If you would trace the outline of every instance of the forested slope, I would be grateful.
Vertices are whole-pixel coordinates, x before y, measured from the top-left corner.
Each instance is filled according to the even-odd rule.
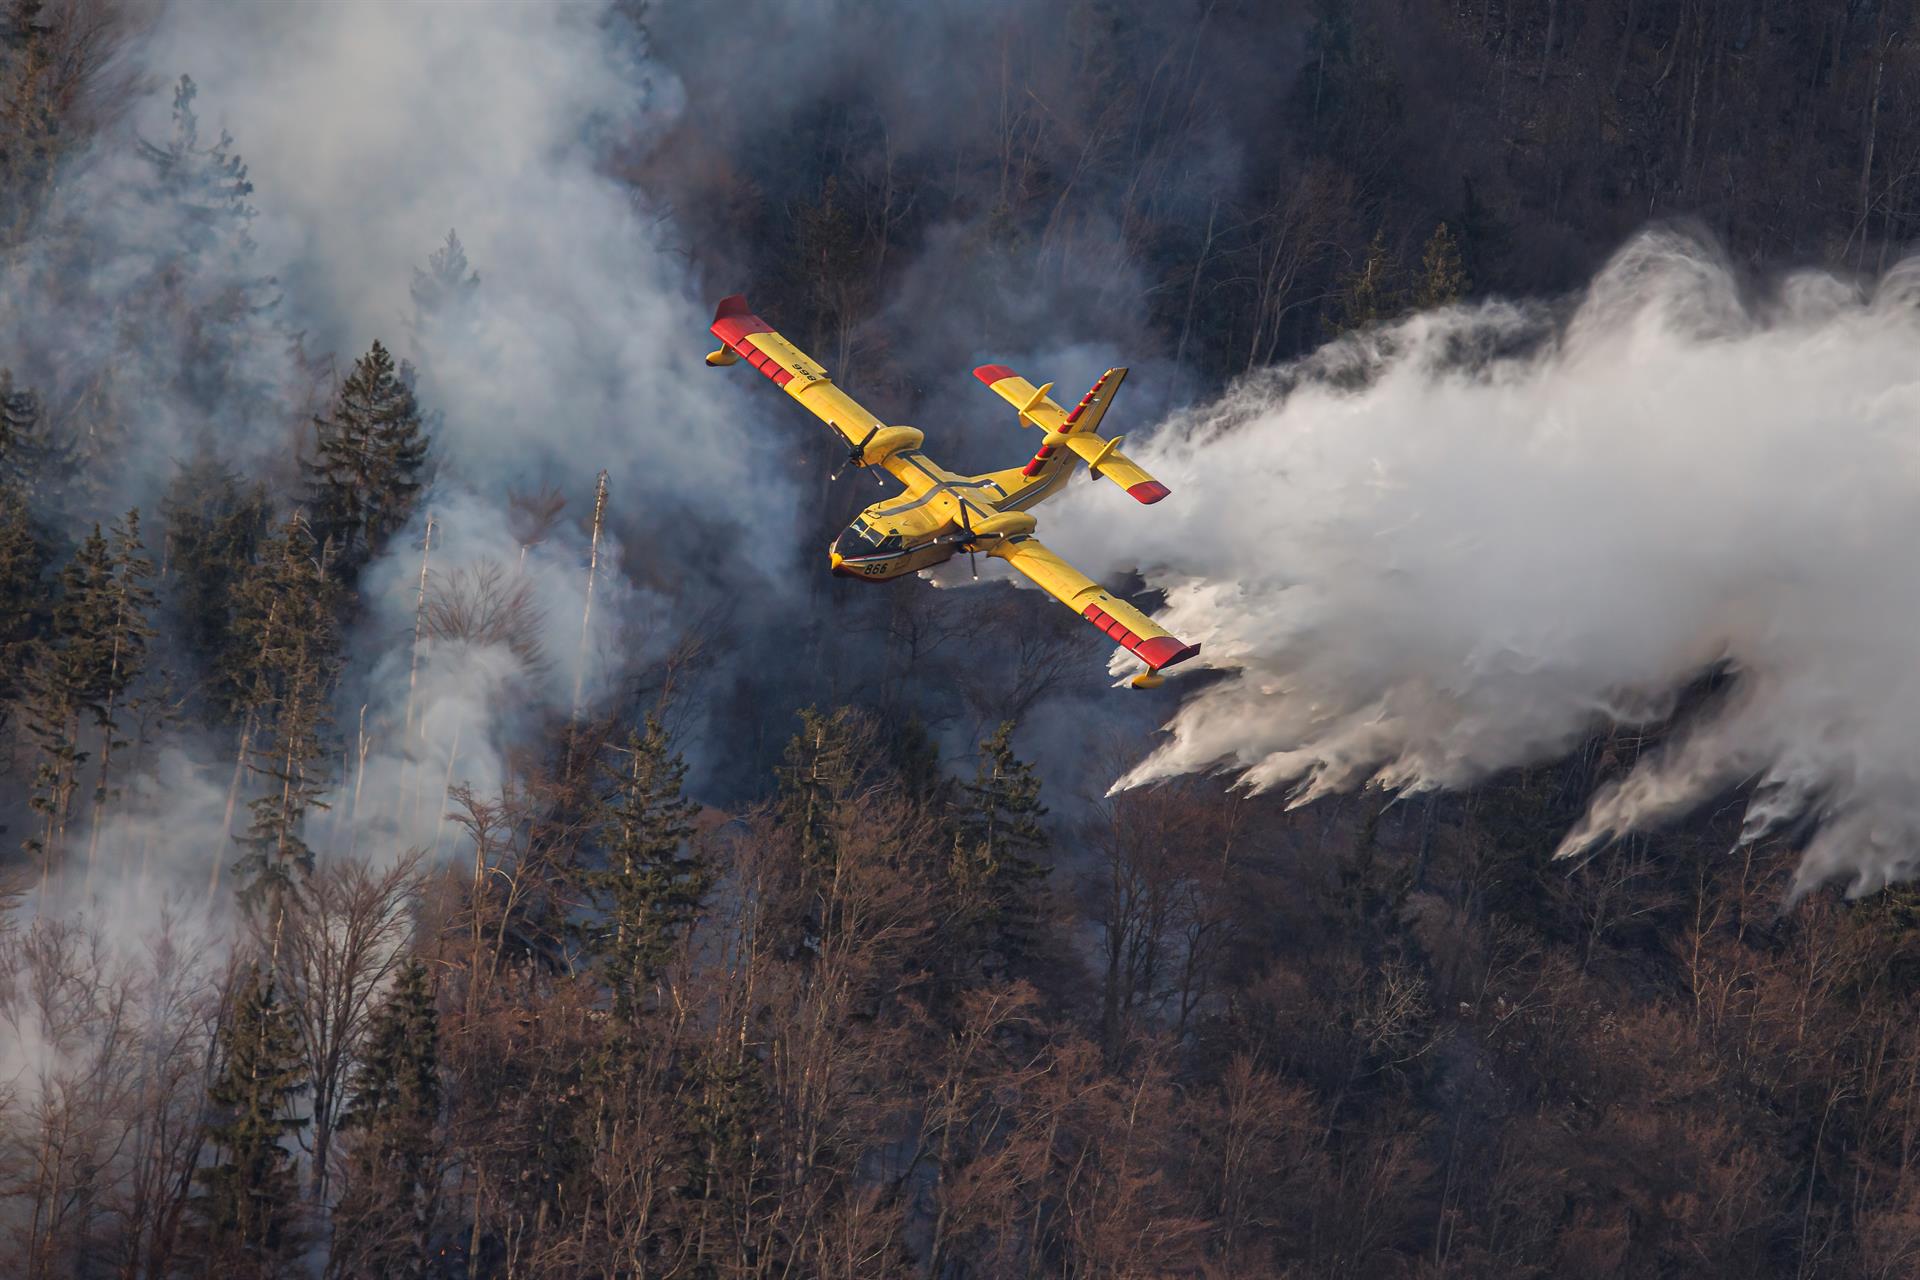
[[[1742,845],[1730,811],[1551,863],[1593,790],[1660,745],[1661,731],[1599,731],[1567,759],[1450,795],[1332,797],[1301,809],[1203,777],[1102,795],[1147,750],[1168,707],[1105,688],[1103,644],[1032,592],[833,583],[821,549],[873,491],[784,399],[700,368],[706,306],[737,289],[891,420],[920,423],[958,467],[1021,454],[1019,435],[966,371],[988,357],[1064,380],[1130,362],[1130,429],[1370,324],[1490,295],[1563,298],[1648,222],[1681,219],[1754,280],[1808,263],[1870,277],[1897,263],[1920,215],[1920,12],[1894,0],[1358,0],[1024,3],[479,6],[437,24],[370,4],[268,9],[10,0],[0,28],[0,918],[0,1271],[19,1276],[1908,1276],[1920,1271],[1920,924],[1911,890],[1788,900],[1793,840]],[[304,66],[329,90],[322,111],[257,66]],[[393,255],[383,232],[418,217],[435,230]],[[481,173],[464,206],[428,177]]]

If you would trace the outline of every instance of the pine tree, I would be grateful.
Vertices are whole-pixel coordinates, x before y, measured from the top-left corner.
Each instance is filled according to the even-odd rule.
[[[317,460],[306,466],[316,534],[330,548],[328,560],[343,580],[350,580],[410,518],[425,466],[428,443],[420,410],[408,381],[384,346],[376,341],[342,384],[329,416],[317,419]]]
[[[298,1039],[287,1010],[279,1003],[272,979],[256,964],[249,967],[219,1029],[220,1060],[216,1076],[208,1087],[209,1119],[205,1129],[213,1158],[194,1175],[202,1190],[192,1201],[192,1251],[198,1255],[200,1274],[250,1278],[292,1275],[304,1243],[293,1154],[283,1144],[307,1123],[295,1114],[294,1101],[307,1087],[300,1075]]]
[[[223,243],[243,253],[254,247],[246,228],[257,212],[248,202],[253,190],[244,161],[233,151],[234,139],[224,129],[212,146],[200,146],[197,114],[192,106],[199,90],[190,77],[182,75],[176,85],[172,112],[173,134],[164,145],[141,140],[140,150],[154,170],[157,194],[184,211],[180,222],[187,252],[197,254]]]
[[[271,515],[264,487],[244,484],[236,472],[208,454],[180,466],[160,502],[166,533],[166,600],[170,632],[182,639],[181,647],[203,666],[204,678],[196,701],[201,717],[210,725],[233,719],[242,704],[253,654],[242,653],[235,626],[234,597],[270,527]]]
[[[800,711],[802,729],[791,739],[785,753],[785,765],[776,771],[779,787],[778,812],[782,824],[795,834],[804,868],[814,872],[831,866],[837,857],[831,819],[837,806],[853,796],[863,783],[872,751],[871,735],[852,708],[843,707],[826,716],[813,707]]]
[[[645,991],[671,956],[676,939],[694,919],[712,879],[704,860],[687,850],[697,803],[682,797],[686,765],[678,755],[670,755],[665,730],[650,716],[643,734],[631,731],[618,763],[603,762],[602,770],[611,792],[600,805],[598,843],[602,866],[581,872],[582,886],[597,916],[587,928],[587,948],[614,997],[615,1012],[622,1020],[633,1021],[644,1007]]]
[[[694,1203],[701,1219],[713,1213],[724,1215],[764,1194],[767,1171],[760,1151],[762,1132],[771,1106],[761,1060],[748,1053],[717,1046],[697,1058],[690,1067],[684,1096],[689,1100],[681,1111],[681,1139],[685,1146],[683,1195]]]
[[[42,431],[42,416],[40,398],[29,390],[16,389],[11,371],[0,368],[0,486],[26,497],[31,496],[49,450]]]
[[[48,616],[44,596],[43,575],[50,559],[19,490],[0,481],[0,730],[4,730],[13,718],[15,707],[25,691],[24,674],[34,643],[44,629]]]
[[[1383,232],[1377,232],[1368,246],[1360,267],[1343,280],[1341,293],[1337,300],[1339,316],[1334,328],[1340,333],[1351,332],[1394,317],[1402,308],[1399,292],[1392,284],[1392,263]]]
[[[264,789],[249,805],[252,817],[247,831],[237,838],[243,851],[234,869],[243,879],[240,901],[251,910],[266,907],[275,939],[288,894],[296,891],[313,866],[314,854],[304,837],[305,818],[326,792],[328,704],[338,660],[332,590],[305,525],[296,514],[269,537],[249,575],[236,589],[236,652],[247,654],[251,663],[244,698],[243,758]]]
[[[40,432],[40,404],[32,393],[15,389],[10,371],[0,368],[0,731],[11,723],[28,687],[26,676],[36,641],[43,638],[51,617],[42,578],[52,558],[47,543],[31,513],[37,481],[41,479],[47,451]]]
[[[299,359],[299,340],[278,317],[278,281],[259,271],[250,225],[258,213],[249,201],[254,189],[231,135],[222,130],[210,144],[203,141],[194,105],[198,90],[185,75],[175,85],[172,133],[162,142],[139,141],[151,175],[143,194],[146,217],[136,232],[132,260],[152,262],[153,269],[111,299],[119,313],[115,329],[149,345],[171,341],[175,346],[163,358],[179,372],[169,389],[212,419],[251,424],[279,419]],[[109,370],[87,415],[97,432],[110,433],[139,418],[139,411],[121,406],[132,397],[150,395],[154,388],[137,384],[115,385]]]
[[[289,668],[266,734],[257,742],[248,769],[265,790],[247,805],[252,816],[246,833],[236,838],[244,851],[233,869],[241,877],[240,900],[249,909],[266,909],[276,938],[287,897],[296,892],[313,869],[316,854],[305,838],[305,819],[312,810],[320,808],[327,789],[325,731],[328,727],[323,672],[304,652],[299,665]]]
[[[471,269],[464,248],[455,231],[449,230],[445,243],[429,257],[427,269],[414,269],[410,292],[415,308],[415,329],[425,330],[434,324],[455,318],[477,291],[481,278]]]
[[[402,968],[393,989],[373,1017],[340,1127],[346,1145],[346,1188],[333,1215],[333,1271],[343,1276],[416,1277],[424,1274],[439,1188],[437,1156],[440,1109],[438,1017],[427,969],[418,959],[409,959]]]
[[[150,570],[140,538],[137,509],[112,527],[110,540],[96,524],[63,570],[46,637],[31,648],[25,681],[28,732],[36,751],[30,807],[42,817],[26,847],[41,863],[44,878],[57,855],[71,816],[82,765],[92,756],[82,745],[86,727],[99,733],[101,762],[91,809],[95,833],[103,816],[114,748],[123,744],[118,737],[126,696],[144,670],[147,640],[152,636]],[[23,575],[33,567],[31,547],[8,557],[27,561],[15,571]]]
[[[81,766],[91,757],[81,744],[83,722],[105,717],[112,662],[110,627],[114,589],[113,550],[97,524],[62,570],[48,635],[37,647],[27,671],[27,728],[36,752],[30,807],[41,818],[25,849],[41,863],[43,881],[57,858],[71,814]]]
[[[899,778],[903,794],[911,801],[931,809],[943,808],[952,790],[952,782],[941,773],[939,749],[916,714],[901,722],[890,736],[889,747],[890,762]]]
[[[1008,955],[1025,949],[1038,918],[1034,897],[1049,868],[1039,860],[1050,843],[1039,821],[1048,812],[1039,800],[1040,783],[1030,765],[1014,756],[1011,741],[1015,724],[1006,721],[980,747],[981,762],[974,780],[964,787],[965,800],[954,821],[954,846],[947,879],[956,905],[952,927],[971,961],[992,950]]]
[[[16,245],[25,237],[53,185],[54,175],[65,144],[60,107],[60,67],[51,24],[45,21],[44,0],[10,0],[0,18],[0,246]]]
[[[1455,304],[1464,297],[1470,286],[1458,244],[1446,222],[1438,225],[1424,248],[1422,260],[1422,278],[1415,295],[1415,304],[1424,310]]]
[[[97,624],[102,628],[106,667],[98,673],[94,719],[101,736],[100,762],[94,789],[87,864],[91,874],[111,787],[113,752],[128,744],[120,739],[120,717],[127,709],[126,698],[145,670],[148,640],[155,634],[151,621],[154,601],[148,582],[153,572],[140,537],[139,512],[133,508],[111,529],[111,577],[97,606]]]

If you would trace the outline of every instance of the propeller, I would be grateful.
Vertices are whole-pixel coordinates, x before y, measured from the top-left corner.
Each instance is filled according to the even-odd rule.
[[[866,466],[864,454],[867,445],[882,428],[877,422],[862,439],[859,443],[850,449],[846,460],[831,474],[831,480],[836,481],[843,475],[849,466]],[[883,483],[876,475],[876,483]]]
[[[973,579],[978,581],[977,556],[977,541],[972,535],[968,506],[965,500],[961,499],[959,505],[962,526],[967,536],[966,547],[968,551]]]

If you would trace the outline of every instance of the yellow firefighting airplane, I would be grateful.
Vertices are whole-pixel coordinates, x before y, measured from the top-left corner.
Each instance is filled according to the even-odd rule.
[[[883,468],[904,486],[906,493],[870,505],[830,547],[832,573],[863,580],[888,580],[938,564],[963,551],[1001,558],[1142,660],[1149,669],[1131,681],[1136,688],[1162,684],[1160,672],[1197,654],[1199,645],[1187,645],[1108,592],[1033,537],[1036,520],[1027,510],[1065,486],[1077,459],[1085,459],[1092,475],[1113,481],[1141,503],[1152,504],[1170,491],[1119,451],[1120,437],[1103,441],[1095,432],[1127,370],[1109,369],[1070,413],[1050,398],[1051,383],[1037,387],[1002,365],[983,365],[974,374],[1018,410],[1020,423],[1045,432],[1039,451],[1024,466],[972,476],[950,473],[922,454],[923,433],[911,427],[886,425],[832,382],[825,369],[755,315],[742,294],[722,299],[710,329],[724,344],[705,358],[710,366],[732,365],[743,358],[836,431],[848,446],[847,466]]]

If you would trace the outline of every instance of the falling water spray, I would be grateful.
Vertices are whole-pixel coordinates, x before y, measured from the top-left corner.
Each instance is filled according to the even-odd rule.
[[[1665,232],[1634,241],[1572,306],[1489,304],[1426,313],[1339,341],[1303,362],[1247,379],[1221,400],[1176,418],[1136,455],[1176,494],[1148,520],[1115,521],[1091,487],[1069,493],[1050,517],[1050,540],[1096,575],[1136,568],[1167,597],[1161,623],[1200,644],[1213,671],[1172,713],[1166,738],[1120,784],[1226,769],[1255,789],[1287,787],[1299,802],[1370,783],[1399,792],[1468,786],[1503,769],[1548,762],[1609,727],[1673,722],[1661,747],[1596,795],[1560,852],[1573,855],[1735,792],[1746,795],[1747,838],[1810,827],[1798,888],[1841,877],[1858,893],[1914,874],[1920,842],[1920,582],[1911,563],[1920,528],[1920,258],[1867,282],[1808,271],[1772,282],[1744,280],[1710,245]],[[1699,702],[1680,695],[1707,671],[1729,675],[1722,694]]]

